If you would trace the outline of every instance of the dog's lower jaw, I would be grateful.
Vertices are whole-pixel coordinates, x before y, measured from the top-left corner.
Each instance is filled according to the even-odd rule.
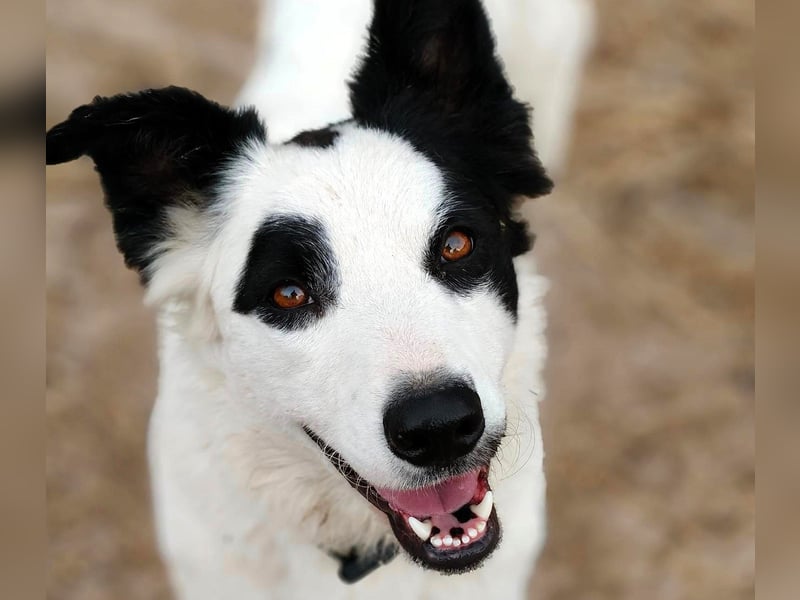
[[[462,573],[477,568],[495,549],[501,537],[501,529],[488,479],[488,465],[411,490],[400,491],[389,488],[377,488],[357,473],[338,452],[326,443],[309,428],[304,426],[304,431],[319,448],[335,470],[368,502],[386,515],[397,542],[411,558],[422,567],[450,574]],[[377,564],[394,555],[394,544],[381,543],[367,552],[366,559],[355,552],[355,563],[365,569],[373,569]],[[433,511],[435,503],[420,502],[421,498],[445,497],[449,498],[446,510],[440,499],[439,512],[420,513],[415,511]],[[494,444],[493,456],[498,448]]]

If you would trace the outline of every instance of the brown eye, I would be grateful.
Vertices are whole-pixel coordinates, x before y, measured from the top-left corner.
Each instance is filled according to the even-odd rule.
[[[473,243],[471,237],[466,233],[460,230],[453,230],[448,233],[443,246],[441,254],[442,258],[447,261],[456,261],[464,258],[470,254],[473,248]]]
[[[310,303],[312,300],[306,290],[296,283],[286,283],[275,288],[273,292],[273,301],[277,307],[284,309],[293,309]]]

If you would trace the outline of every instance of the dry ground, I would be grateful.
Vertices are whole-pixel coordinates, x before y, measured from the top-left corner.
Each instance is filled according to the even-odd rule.
[[[753,101],[751,89],[753,5],[745,0],[604,0],[599,4],[600,33],[582,92],[569,170],[555,194],[527,209],[538,237],[535,252],[552,283],[548,397],[543,409],[549,483],[549,541],[530,590],[536,600],[621,599],[731,599],[752,597],[754,565],[753,310]],[[115,249],[96,178],[86,161],[47,171],[48,331],[48,522],[51,542],[49,592],[52,599],[165,598],[169,596],[154,548],[144,450],[146,423],[155,388],[154,330],[134,274],[125,270]],[[252,61],[256,8],[252,0],[138,0],[50,0],[48,7],[48,126],[94,95],[169,84],[185,84],[221,101],[232,100]]]

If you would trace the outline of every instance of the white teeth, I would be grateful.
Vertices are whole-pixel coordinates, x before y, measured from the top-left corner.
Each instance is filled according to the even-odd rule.
[[[471,511],[477,516],[485,520],[487,519],[491,513],[493,505],[493,496],[492,491],[488,490],[479,504],[470,506]]]
[[[452,544],[455,547],[459,547],[461,544],[461,540],[458,538],[454,538]]]
[[[474,528],[470,528],[466,530],[469,537],[474,539],[478,535],[478,531]]]
[[[483,532],[486,526],[486,522],[484,521],[480,521],[476,524],[476,528],[478,532]]]
[[[430,536],[433,527],[430,521],[431,520],[421,521],[413,517],[408,517],[408,524],[414,532],[421,540],[426,541]]]
[[[430,539],[430,543],[435,547],[441,547],[443,543],[441,537],[437,535],[435,535]]]
[[[463,536],[462,534],[461,540],[463,544],[467,544],[471,541],[470,537],[466,534],[464,534]]]
[[[446,546],[450,546],[454,544],[454,540],[451,535],[446,535],[443,539],[443,544]]]

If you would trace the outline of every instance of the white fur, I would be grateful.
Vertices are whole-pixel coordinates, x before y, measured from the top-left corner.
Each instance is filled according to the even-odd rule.
[[[176,234],[152,266],[148,301],[159,308],[161,374],[157,402],[151,419],[149,447],[159,542],[178,596],[183,599],[384,598],[522,598],[545,533],[543,455],[537,403],[544,393],[540,374],[546,354],[542,300],[546,285],[527,256],[515,261],[520,291],[517,327],[490,288],[463,297],[448,293],[425,275],[421,260],[446,198],[438,169],[399,137],[346,124],[333,148],[318,150],[289,146],[253,144],[227,174],[220,191],[224,201],[210,220],[182,207],[169,215]],[[412,486],[418,473],[388,450],[380,423],[387,390],[398,372],[443,368],[471,376],[481,398],[487,429],[508,423],[508,433],[489,474],[505,536],[499,548],[481,569],[451,578],[419,568],[402,555],[351,587],[338,581],[338,563],[319,548],[365,547],[392,537],[386,517],[360,497],[297,426],[307,423],[373,485]],[[241,98],[258,105],[276,142],[304,129],[347,118],[342,82],[360,45],[368,18],[368,1],[278,0],[270,17],[268,46]],[[281,331],[231,309],[255,227],[276,213],[312,216],[325,225],[342,279],[337,306],[317,324],[296,332]],[[553,38],[545,51],[513,44],[524,55],[551,62],[559,46],[571,53],[585,42],[584,21],[569,11],[583,2],[518,2],[531,24],[540,13],[561,14],[581,33]],[[553,131],[552,161],[563,151],[565,130],[561,115],[540,126]],[[564,88],[552,97],[571,96]],[[551,106],[552,115],[569,109]],[[491,15],[500,2],[488,2]],[[574,91],[577,70],[568,86]],[[542,73],[540,90],[550,74]]]
[[[503,377],[510,432],[499,453],[490,476],[505,532],[500,547],[482,568],[469,574],[449,577],[423,570],[401,556],[351,587],[338,581],[338,563],[317,548],[371,542],[389,535],[386,518],[358,496],[340,474],[324,461],[316,447],[267,420],[253,422],[247,401],[224,392],[224,377],[211,366],[198,372],[196,351],[166,324],[162,322],[162,374],[159,398],[150,425],[150,456],[160,544],[179,597],[192,599],[249,598],[431,598],[523,598],[533,564],[545,536],[543,456],[537,404],[543,393],[540,371],[545,357],[544,314],[540,304],[546,285],[527,259],[516,262],[520,284],[520,311],[516,337]]]

